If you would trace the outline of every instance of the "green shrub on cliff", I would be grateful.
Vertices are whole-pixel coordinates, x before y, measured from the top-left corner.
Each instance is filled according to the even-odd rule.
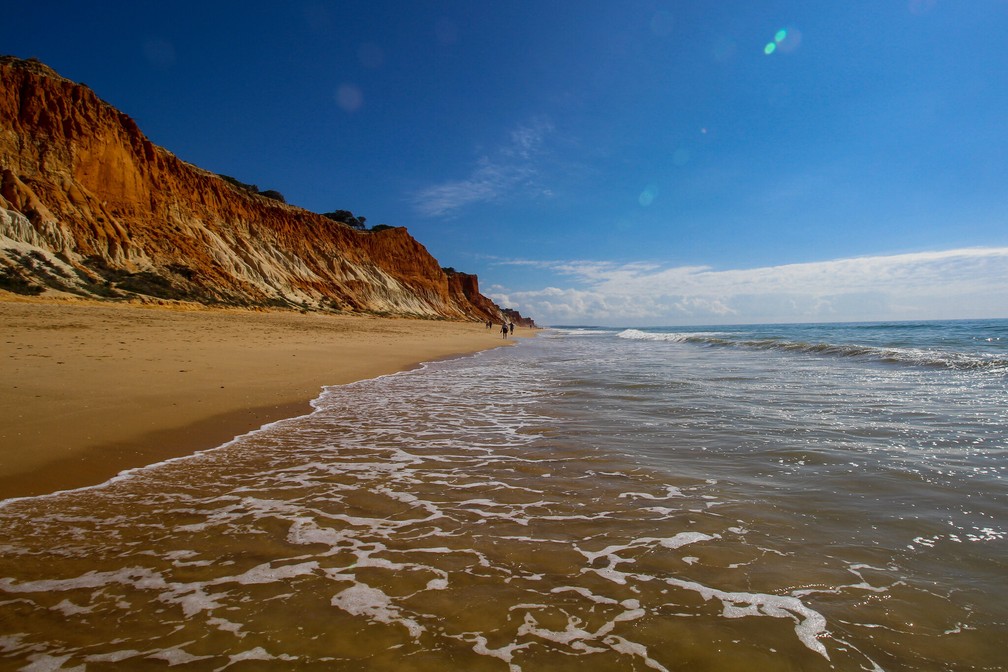
[[[334,221],[340,222],[358,230],[364,230],[366,218],[354,216],[353,213],[347,210],[337,210],[332,212],[322,213],[322,216]]]
[[[275,190],[267,190],[259,192],[259,195],[281,202],[286,203],[284,196],[279,192]]]
[[[254,184],[244,183],[228,175],[218,174],[218,176],[236,188],[247,193],[259,195],[284,203],[286,203],[284,196],[279,191],[273,190],[261,190]]]

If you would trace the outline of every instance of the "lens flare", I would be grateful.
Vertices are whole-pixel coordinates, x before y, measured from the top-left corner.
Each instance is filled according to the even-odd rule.
[[[360,108],[363,104],[363,94],[359,87],[351,83],[344,83],[338,89],[335,96],[336,101],[341,108],[347,112],[354,112]]]
[[[658,190],[657,186],[653,184],[649,184],[640,195],[638,199],[640,206],[646,207],[652,204],[658,194]]]
[[[769,55],[779,52],[786,53],[791,53],[797,49],[801,42],[801,33],[793,27],[782,28],[775,32],[773,41],[766,44],[764,48],[764,54]]]

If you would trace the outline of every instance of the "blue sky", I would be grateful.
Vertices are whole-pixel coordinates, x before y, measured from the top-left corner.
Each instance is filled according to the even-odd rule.
[[[1008,317],[1008,0],[918,0],[658,2],[388,2],[16,2],[0,25],[0,52],[40,59],[133,117],[153,141],[196,165],[283,193],[288,202],[319,212],[345,208],[375,224],[405,225],[444,265],[479,274],[482,292],[547,324],[664,325],[765,322]]]

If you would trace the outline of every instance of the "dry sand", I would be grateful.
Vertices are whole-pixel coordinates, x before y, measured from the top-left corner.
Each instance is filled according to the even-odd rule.
[[[126,469],[213,447],[269,422],[306,413],[324,385],[341,384],[407,369],[422,362],[494,347],[504,342],[497,328],[490,331],[480,324],[354,316],[139,306],[73,302],[0,300],[0,499],[42,493],[99,483]]]

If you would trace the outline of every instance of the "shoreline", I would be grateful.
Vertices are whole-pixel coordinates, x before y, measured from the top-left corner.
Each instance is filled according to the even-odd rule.
[[[0,501],[101,484],[121,472],[217,447],[263,425],[312,412],[311,403],[326,388],[415,368],[425,362],[471,354],[511,343],[483,324],[402,318],[212,308],[186,305],[158,306],[44,299],[22,300],[0,297],[0,349],[3,374],[0,378]],[[524,328],[515,337],[532,334]]]

